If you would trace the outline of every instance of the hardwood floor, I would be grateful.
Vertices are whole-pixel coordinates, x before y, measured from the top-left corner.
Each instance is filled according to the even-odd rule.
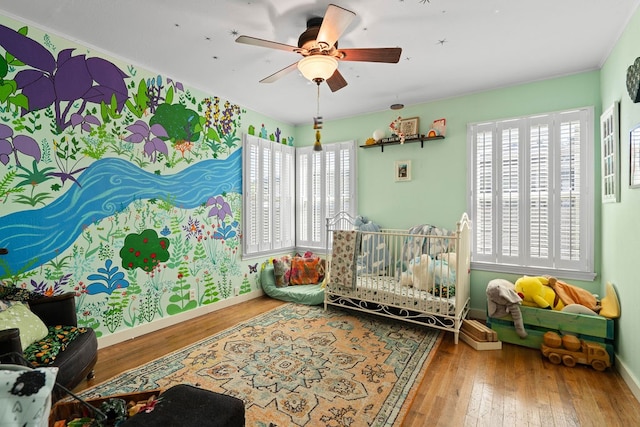
[[[579,365],[574,368],[553,365],[543,358],[539,351],[505,343],[502,350],[490,351],[476,351],[462,342],[454,346],[452,333],[445,333],[443,341],[432,358],[428,376],[423,380],[403,425],[408,427],[445,426],[640,426],[640,404],[616,371],[598,372],[589,367]],[[282,304],[282,302],[266,297],[261,297],[131,340],[100,350],[93,380],[81,383],[74,391],[78,392],[167,353],[180,348]]]

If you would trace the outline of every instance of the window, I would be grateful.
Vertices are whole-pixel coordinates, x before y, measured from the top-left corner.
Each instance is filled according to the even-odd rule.
[[[297,248],[321,251],[326,248],[325,218],[345,210],[355,217],[356,209],[356,196],[355,141],[332,144],[323,144],[323,151],[315,152],[311,147],[295,148],[249,135],[243,135],[243,255],[248,256],[257,256],[271,253],[291,251]]]
[[[244,219],[243,234],[243,255],[255,255],[293,248],[295,242],[294,229],[292,225],[295,217],[294,181],[295,165],[295,148],[249,135],[244,135],[243,148],[243,215]]]
[[[334,215],[339,212],[344,211],[355,217],[356,213],[356,166],[355,141],[323,145],[323,151],[313,151],[313,147],[297,148],[296,173],[297,178],[296,199],[296,244],[297,248],[313,249],[320,252],[326,248],[326,218]]]
[[[534,275],[548,274],[568,278],[591,280],[595,277],[593,259],[594,203],[593,108],[583,109],[468,125],[469,163],[469,207],[474,223],[472,261],[476,269]]]

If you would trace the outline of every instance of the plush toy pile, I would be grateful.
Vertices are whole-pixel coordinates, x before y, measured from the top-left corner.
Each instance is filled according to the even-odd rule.
[[[581,288],[548,276],[523,276],[515,282],[515,290],[522,299],[522,304],[528,306],[580,314],[599,315],[609,318],[616,318],[620,316],[620,307],[615,290],[609,282],[605,288],[606,296],[600,301],[592,294]]]
[[[400,284],[406,286],[411,286],[416,289],[429,292],[436,296],[451,297],[455,296],[455,283],[456,279],[455,270],[455,253],[444,253],[437,256],[435,260],[428,254],[423,254],[411,260],[406,270],[400,275]]]

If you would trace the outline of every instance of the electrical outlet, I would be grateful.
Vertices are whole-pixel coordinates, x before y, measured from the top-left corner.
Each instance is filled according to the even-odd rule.
[[[239,289],[240,288],[236,287],[234,289],[234,296],[238,296],[239,294]]]
[[[189,295],[190,300],[196,300],[196,293],[194,289],[190,289],[190,297]]]

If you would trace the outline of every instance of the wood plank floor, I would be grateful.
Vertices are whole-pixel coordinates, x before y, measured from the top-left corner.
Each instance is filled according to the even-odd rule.
[[[505,343],[502,350],[490,351],[476,351],[464,343],[453,345],[453,334],[445,333],[444,339],[432,359],[428,377],[423,380],[403,425],[409,427],[442,426],[640,426],[640,404],[616,371],[598,372],[589,367],[579,365],[574,368],[552,365],[542,357],[539,351]],[[99,350],[99,354],[95,378],[79,385],[74,391],[78,392],[151,360],[232,326],[237,323],[279,306],[282,302],[266,297],[260,297],[141,337]]]

